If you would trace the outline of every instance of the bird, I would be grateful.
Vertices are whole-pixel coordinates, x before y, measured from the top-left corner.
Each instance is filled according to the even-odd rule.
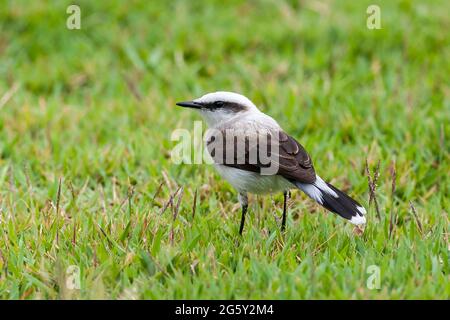
[[[324,180],[317,174],[310,156],[302,145],[283,130],[276,120],[259,110],[255,104],[248,98],[238,93],[223,91],[218,91],[203,95],[199,98],[190,101],[176,102],[177,106],[194,109],[200,113],[207,125],[208,129],[205,140],[206,147],[220,176],[227,181],[237,190],[238,198],[241,208],[241,217],[239,233],[242,237],[248,206],[248,194],[268,194],[282,192],[284,197],[281,231],[286,229],[287,203],[291,190],[299,189],[323,207],[356,225],[366,225],[366,211],[363,206],[344,192]],[[270,164],[266,158],[272,161]]]

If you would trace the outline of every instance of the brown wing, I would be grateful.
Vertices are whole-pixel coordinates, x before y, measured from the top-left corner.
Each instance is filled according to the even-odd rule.
[[[280,160],[279,164],[280,168],[278,173],[289,180],[293,180],[304,183],[312,183],[317,179],[311,158],[302,145],[293,138],[281,131],[279,134],[279,143],[280,155],[279,153]]]
[[[267,133],[257,134],[256,139],[253,134],[243,133],[231,135],[223,131],[218,131],[218,136],[214,135],[207,140],[207,148],[215,163],[219,163],[228,166],[240,169],[259,173],[263,170],[271,165],[276,165],[277,169],[275,173],[284,177],[289,180],[305,183],[311,183],[315,181],[316,177],[314,168],[310,157],[304,148],[294,139],[282,131],[275,132],[271,134]],[[272,139],[273,134],[278,134],[278,139]],[[264,159],[261,155],[267,154],[268,158]],[[273,162],[268,164],[268,159]]]

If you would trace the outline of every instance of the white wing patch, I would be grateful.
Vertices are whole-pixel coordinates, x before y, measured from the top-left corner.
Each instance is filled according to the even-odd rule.
[[[314,185],[318,187],[319,189],[328,194],[334,196],[332,197],[338,198],[338,194],[327,185],[322,178],[320,178],[317,174],[316,176],[316,180],[314,183]]]
[[[319,188],[312,184],[297,183],[298,187],[310,197],[320,204],[323,204],[323,198],[322,193]]]
[[[338,198],[338,194],[333,190],[325,183],[323,179],[316,175],[316,181],[312,184],[301,183],[297,183],[301,190],[303,191],[309,196],[320,204],[323,204],[323,194],[324,192],[336,198]]]

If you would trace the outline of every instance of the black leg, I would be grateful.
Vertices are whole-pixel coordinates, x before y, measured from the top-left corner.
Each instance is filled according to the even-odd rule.
[[[282,194],[284,195],[283,214],[282,221],[281,231],[284,231],[285,229],[286,222],[287,208],[287,200],[290,195],[290,191],[286,191]]]
[[[245,192],[240,192],[238,196],[239,201],[241,205],[242,210],[241,221],[239,232],[240,235],[242,235],[243,230],[245,222],[245,216],[247,212],[248,206],[248,200],[247,193]]]
[[[245,222],[245,217],[248,207],[248,205],[247,204],[243,204],[242,207],[241,223],[240,224],[239,234],[242,235],[243,230]]]

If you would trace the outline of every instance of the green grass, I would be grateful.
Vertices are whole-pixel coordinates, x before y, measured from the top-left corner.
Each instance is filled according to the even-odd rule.
[[[66,30],[66,7],[73,1],[0,1],[0,98],[12,93],[0,110],[0,297],[5,299],[78,298],[232,298],[299,299],[450,298],[449,221],[449,189],[450,51],[448,1],[375,1],[381,8],[382,30],[366,29],[366,7],[374,1],[254,1],[244,4],[237,1],[151,1],[107,2],[81,1],[82,30]],[[381,220],[370,205],[365,233],[359,237],[348,222],[324,211],[299,192],[293,192],[286,234],[279,233],[282,196],[252,197],[243,237],[237,236],[240,215],[235,192],[209,165],[175,165],[170,159],[172,129],[181,128],[193,129],[193,122],[200,116],[174,106],[175,101],[190,99],[215,90],[229,90],[244,93],[302,143],[310,153],[321,176],[345,190],[368,207],[368,188],[364,168],[367,157],[371,170],[381,161],[377,193]],[[73,264],[81,269],[81,290],[66,289],[67,268]],[[369,265],[379,266],[381,274],[380,290],[366,288]],[[161,211],[178,186],[183,186],[183,197],[175,220],[176,205]],[[391,166],[396,162],[396,193],[391,195]],[[397,219],[389,238],[391,211]],[[198,195],[194,217],[192,212],[195,189]],[[410,208],[410,200],[417,210],[418,221]]]

